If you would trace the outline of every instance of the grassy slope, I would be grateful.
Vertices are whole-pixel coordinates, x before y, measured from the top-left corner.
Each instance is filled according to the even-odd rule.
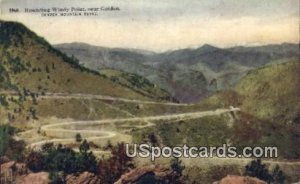
[[[0,51],[1,65],[5,70],[11,83],[19,88],[25,88],[35,92],[47,91],[48,92],[58,92],[81,93],[98,94],[122,97],[137,99],[147,99],[144,96],[130,89],[120,85],[94,72],[88,70],[77,65],[75,60],[70,59],[51,47],[48,43],[29,30],[24,26],[20,24],[11,22],[5,22],[1,21],[1,34]],[[11,60],[17,60],[17,66],[13,66]]]
[[[230,137],[230,129],[227,124],[228,118],[230,118],[226,115],[219,115],[217,116],[208,116],[196,119],[189,120],[175,121],[165,121],[156,123],[156,126],[145,129],[137,130],[133,130],[132,133],[134,139],[132,140],[136,143],[147,142],[151,143],[150,136],[152,134],[159,137],[163,145],[170,146],[177,146],[185,144],[189,146],[219,146],[224,144]]]
[[[287,63],[275,64],[251,71],[246,76],[242,78],[232,91],[221,92],[205,100],[202,104],[211,108],[215,108],[225,106],[237,106],[241,108],[242,112],[239,113],[233,127],[232,142],[237,145],[241,146],[250,145],[255,146],[259,145],[266,146],[278,146],[279,156],[286,158],[300,158],[300,149],[292,145],[298,144],[300,140],[299,137],[300,123],[299,119],[300,115],[300,92],[300,81],[299,77],[300,69],[300,65],[299,60],[291,60]]]
[[[299,105],[300,97],[300,80],[299,76],[300,70],[300,61],[292,61],[287,63],[271,65],[257,70],[252,71],[246,76],[236,85],[235,89],[238,93],[243,95],[245,99],[242,106],[242,109],[261,118],[282,118],[289,119],[296,116],[300,113],[300,103]]]
[[[236,106],[240,107],[242,111],[249,113],[258,117],[259,118],[268,119],[279,118],[287,120],[297,116],[299,113],[300,107],[298,102],[300,101],[300,80],[298,76],[300,72],[300,63],[293,58],[290,62],[265,66],[261,68],[250,71],[247,75],[243,77],[233,89],[229,91],[223,91],[211,96],[202,102],[202,105],[210,106],[215,108],[220,107]]]
[[[124,86],[128,86],[128,87],[145,95],[145,96],[154,97],[152,98],[170,99],[170,97],[168,93],[150,82],[149,80],[136,74],[122,72],[122,71],[110,69],[104,69],[99,71],[99,72],[107,77],[112,80]]]
[[[200,118],[196,120],[191,120],[175,122],[173,121],[169,123],[161,122],[155,127],[138,131],[133,131],[134,139],[137,142],[149,141],[149,135],[153,134],[159,136],[164,144],[173,146],[185,143],[192,145],[215,145],[228,142],[238,147],[251,146],[274,146],[278,147],[278,153],[280,158],[295,159],[300,159],[300,148],[293,146],[299,144],[300,116],[300,95],[299,90],[300,84],[299,80],[300,64],[298,60],[291,59],[289,62],[271,65],[251,71],[231,90],[220,92],[208,98],[198,105],[203,109],[208,109],[227,108],[232,106],[241,108],[241,112],[235,114],[234,122],[226,116],[215,116]]]
[[[99,94],[132,99],[149,100],[169,100],[169,96],[166,92],[154,87],[149,83],[143,86],[134,86],[134,81],[131,81],[131,85],[125,85],[111,79],[103,75],[80,66],[75,58],[71,58],[56,50],[51,45],[21,24],[13,22],[8,22],[0,21],[1,28],[0,33],[0,91],[17,91],[26,99],[12,98],[8,96],[2,98],[0,95],[0,121],[4,122],[8,121],[13,122],[23,122],[34,118],[34,113],[38,117],[45,117],[54,116],[62,118],[70,117],[76,119],[97,119],[107,117],[126,117],[123,112],[97,101],[73,100],[45,100],[35,102],[30,93],[40,94],[43,92],[53,92],[95,94]],[[96,109],[94,113],[89,117],[87,117],[90,111],[84,103],[91,103]],[[28,92],[25,96],[24,88]],[[5,101],[6,106],[3,106]]]
[[[288,63],[276,64],[261,68],[250,72],[231,90],[220,92],[210,97],[198,105],[202,109],[207,109],[228,108],[229,106],[240,107],[242,111],[236,114],[233,122],[227,115],[206,117],[195,120],[191,120],[175,122],[173,121],[169,123],[163,122],[158,123],[156,127],[135,131],[133,131],[134,139],[137,142],[149,141],[148,136],[152,134],[158,135],[162,139],[163,144],[172,146],[186,143],[190,145],[216,145],[228,142],[239,147],[248,146],[277,146],[279,149],[279,156],[286,158],[299,158],[300,154],[300,149],[293,146],[299,142],[299,128],[300,122],[298,118],[300,114],[299,107],[299,87],[300,85],[298,75],[300,71],[300,63],[292,60]]]

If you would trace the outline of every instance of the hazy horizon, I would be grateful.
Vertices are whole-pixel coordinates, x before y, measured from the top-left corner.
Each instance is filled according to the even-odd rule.
[[[1,19],[21,22],[39,35],[43,37],[52,44],[81,42],[97,46],[113,48],[124,48],[145,50],[161,52],[186,48],[197,48],[204,44],[208,44],[223,48],[238,46],[250,46],[287,43],[299,43],[299,0],[255,0],[249,1],[243,0],[239,1],[233,0],[205,0],[201,1],[189,0],[182,2],[178,0],[163,0],[159,2],[152,0],[140,0],[133,2],[129,0],[101,0],[103,1],[91,0],[82,1],[76,0],[37,0],[33,2],[29,0],[2,0],[1,5]],[[112,6],[119,7],[121,11],[106,11],[100,12],[98,17],[43,17],[34,13],[9,13],[8,8],[31,8],[72,7],[99,7],[101,6]]]
[[[177,48],[166,50],[158,51],[147,49],[139,48],[121,47],[113,47],[98,45],[96,45],[84,42],[63,42],[65,43],[61,43],[51,44],[54,46],[68,44],[85,44],[90,46],[103,48],[114,49],[121,49],[134,50],[138,50],[151,52],[158,53],[170,52],[182,49],[196,49],[200,48],[205,45],[207,45],[218,48],[223,49],[227,49],[235,47],[253,47],[268,46],[273,45],[292,44],[300,45],[300,42],[294,42],[296,43],[289,42],[273,43],[259,44],[255,44],[249,45],[251,44],[239,45],[228,46],[222,47],[217,45],[206,43],[200,45],[200,43],[198,46],[188,47]]]

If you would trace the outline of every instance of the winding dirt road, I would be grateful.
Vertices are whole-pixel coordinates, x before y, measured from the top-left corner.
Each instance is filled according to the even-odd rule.
[[[86,138],[88,140],[107,139],[115,137],[119,133],[114,131],[98,130],[89,130],[83,129],[75,130],[65,128],[70,127],[75,125],[86,126],[117,123],[132,122],[147,122],[147,125],[137,125],[133,127],[138,128],[144,128],[155,125],[149,121],[167,120],[165,121],[174,120],[197,119],[205,116],[218,115],[234,111],[239,111],[239,108],[232,108],[230,109],[218,109],[214,111],[210,111],[187,113],[182,113],[165,115],[142,117],[123,118],[117,119],[108,119],[93,121],[72,121],[60,123],[45,125],[40,128],[41,131],[46,133],[46,135],[52,132],[66,134],[73,134],[78,134],[76,133],[94,135]],[[46,143],[56,143],[60,142],[62,143],[66,143],[70,142],[71,143],[75,141],[74,136],[71,138],[60,138],[45,140],[29,144],[28,147],[32,148],[36,148]]]
[[[41,95],[40,96],[39,94],[37,99],[45,99],[49,98],[62,99],[95,99],[113,101],[117,101],[130,103],[149,104],[165,105],[172,106],[191,106],[195,104],[176,103],[170,102],[161,102],[141,100],[129,99],[104,95],[83,94],[79,93],[46,93]],[[19,95],[15,92],[0,92],[0,95],[8,95],[13,96],[17,96]]]
[[[85,126],[94,125],[99,125],[115,123],[134,122],[146,122],[146,125],[135,125],[134,128],[144,128],[155,125],[150,121],[167,120],[165,121],[173,120],[177,120],[195,119],[200,118],[205,116],[218,115],[235,111],[240,111],[240,108],[232,108],[228,109],[218,109],[214,111],[195,112],[191,113],[181,113],[175,114],[154,116],[142,117],[137,117],[114,119],[108,119],[93,121],[71,121],[60,123],[45,125],[41,127],[41,131],[45,132],[46,134],[51,132],[70,133],[77,134],[75,133],[86,134],[95,134],[85,138],[89,141],[95,141],[101,139],[110,139],[120,134],[116,131],[96,130],[77,129],[79,130],[68,129],[67,127],[71,127],[75,125]],[[48,143],[61,143],[66,144],[75,142],[74,136],[70,138],[56,138],[32,143],[27,146],[30,148],[35,149],[39,149],[43,144]],[[205,162],[219,162],[242,163],[246,164],[253,160],[253,158],[207,158]],[[264,158],[264,163],[294,166],[300,166],[300,161],[269,160]],[[93,150],[93,154],[109,154],[109,151],[97,150]],[[189,162],[196,163],[195,160],[184,159],[184,163],[194,165]]]
[[[93,136],[85,137],[89,141],[93,141],[101,139],[110,139],[118,135],[119,133],[115,131],[99,130],[90,130],[82,129],[76,130],[68,129],[67,126],[80,125],[96,125],[116,123],[133,122],[146,122],[146,125],[134,125],[134,128],[144,128],[155,125],[152,121],[165,120],[177,120],[195,119],[200,118],[205,116],[218,115],[225,113],[236,111],[240,111],[240,108],[232,108],[228,109],[218,109],[214,111],[210,111],[186,113],[181,113],[166,115],[153,116],[141,117],[137,117],[126,111],[124,113],[128,114],[132,118],[108,119],[93,121],[71,121],[60,123],[51,124],[42,126],[40,129],[46,133],[54,132],[59,133],[69,133],[92,134]],[[168,102],[163,102],[147,101],[128,99],[108,96],[102,95],[80,94],[58,93],[47,93],[44,95],[40,95],[37,99],[45,99],[49,98],[62,99],[95,99],[113,101],[117,101],[130,103],[147,104],[153,104],[173,106],[191,106],[194,104],[183,104]],[[75,142],[75,137],[69,138],[56,138],[35,142],[28,145],[29,148],[36,149],[40,148],[43,144],[48,143],[62,143],[66,144]],[[214,160],[212,162],[226,161],[233,162],[250,162],[253,158],[209,158]],[[268,160],[264,160],[265,163],[274,164],[289,165],[293,166],[300,165],[300,161],[288,161]],[[109,151],[97,150],[92,150],[96,154],[109,154]],[[12,95],[16,95],[18,94],[9,92],[4,94]],[[34,133],[34,130],[29,130],[25,132]]]
[[[95,135],[85,138],[90,141],[97,139],[107,139],[115,137],[118,133],[113,131],[99,130],[70,130],[62,128],[56,128],[54,127],[77,125],[81,124],[90,125],[96,125],[108,123],[129,122],[136,122],[134,121],[146,122],[146,125],[135,125],[134,128],[143,128],[155,125],[149,121],[158,120],[184,118],[192,116],[198,117],[199,113],[190,113],[160,116],[140,117],[139,118],[126,111],[120,109],[116,109],[128,115],[133,118],[114,119],[110,119],[95,121],[74,121],[62,123],[59,123],[43,126],[39,129],[46,133],[52,132],[61,133],[70,133],[93,134]],[[101,95],[84,94],[76,93],[46,93],[42,95],[38,95],[37,100],[42,99],[89,99],[87,100],[95,99],[111,101],[117,101],[129,103],[144,104],[154,104],[172,106],[190,106],[194,104],[184,104],[168,102],[164,102],[148,101],[129,99],[109,96]],[[70,143],[74,142],[74,138],[55,138],[53,139],[45,140],[29,144],[28,147],[33,148],[39,147],[46,143],[56,143],[60,142],[65,143]],[[4,95],[16,96],[19,95],[15,92],[10,91],[6,91],[0,93]],[[27,130],[24,134],[28,132],[34,133],[34,130]],[[201,115],[206,113],[204,112],[200,112]]]

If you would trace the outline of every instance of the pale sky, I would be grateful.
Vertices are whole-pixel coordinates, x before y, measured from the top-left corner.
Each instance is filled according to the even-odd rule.
[[[217,46],[224,47],[239,45],[258,45],[287,42],[299,43],[299,0],[181,0],[2,0],[0,19],[13,20],[21,22],[53,44],[71,42],[83,42],[95,45],[109,47],[146,49],[156,51],[163,51],[189,47],[197,47],[207,43]],[[62,8],[81,7],[100,7],[102,6],[110,6],[119,7],[121,11],[103,11],[99,12],[99,16],[93,17],[42,17],[38,14],[32,13],[24,13],[24,8],[45,8],[58,7]],[[8,8],[19,8],[22,13],[9,13]]]

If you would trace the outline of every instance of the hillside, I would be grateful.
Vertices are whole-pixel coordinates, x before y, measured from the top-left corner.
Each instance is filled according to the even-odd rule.
[[[152,68],[142,64],[146,61],[148,61],[153,53],[144,51],[125,49],[117,49],[119,48],[114,49],[102,47],[94,46],[88,44],[82,43],[73,43],[71,44],[64,44],[54,45],[54,47],[70,56],[74,56],[79,59],[80,63],[88,68],[101,69],[105,69],[107,68],[120,70],[132,73],[131,71],[138,71],[149,74],[152,72]]]
[[[264,67],[257,70],[250,71],[245,77],[241,79],[235,87],[235,90],[245,98],[242,107],[248,112],[250,112],[261,118],[271,119],[279,119],[283,118],[286,120],[292,120],[291,118],[299,116],[300,112],[300,103],[299,105],[300,97],[300,80],[299,76],[300,70],[300,64],[299,60],[292,60],[286,63],[280,64],[276,64],[269,66]]]
[[[69,57],[52,47],[49,43],[21,24],[13,22],[0,21],[0,101],[0,120],[3,122],[21,122],[40,117],[58,116],[59,117],[86,118],[88,111],[92,109],[83,105],[86,103],[93,103],[88,100],[64,99],[59,100],[55,99],[39,99],[39,96],[43,96],[46,94],[69,94],[102,95],[117,98],[123,98],[137,100],[168,101],[171,99],[169,94],[154,85],[148,81],[136,75],[122,73],[122,78],[127,79],[123,81],[120,76],[112,77],[84,67],[79,64],[77,59],[73,57]],[[99,105],[95,117],[101,117],[107,114],[117,116],[125,114],[104,104],[96,101],[92,102]]]
[[[104,70],[99,70],[100,73],[113,81],[122,85],[122,86],[126,86],[146,96],[153,98],[160,98],[166,100],[170,100],[174,101],[176,99],[172,99],[167,92],[163,90],[156,85],[152,83],[147,79],[136,74],[123,72],[118,70],[108,69],[102,69]]]
[[[299,57],[299,45],[286,43],[278,45],[271,45],[252,47],[248,47],[218,48],[207,44],[195,49],[183,49],[161,53],[157,53],[127,49],[120,49],[99,47],[81,43],[64,44],[55,45],[56,48],[66,53],[70,56],[74,56],[79,59],[79,62],[86,67],[100,70],[109,68],[123,71],[139,75],[144,77],[161,88],[169,92],[173,97],[182,102],[196,102],[212,94],[217,91],[231,88],[251,69],[263,66],[267,64],[281,62],[287,59],[295,57]]]
[[[1,21],[0,55],[1,61],[0,70],[1,68],[1,79],[3,88],[18,88],[18,90],[27,89],[33,92],[48,92],[75,93],[98,94],[138,99],[144,99],[148,98],[139,91],[143,90],[136,91],[113,81],[98,73],[80,66],[75,58],[69,58],[59,51],[51,47],[51,45],[42,38],[38,36],[24,26],[18,23],[8,22]],[[165,93],[157,96],[152,96],[151,98],[161,97],[163,98],[169,95]]]
[[[299,92],[300,81],[298,76],[300,71],[300,62],[296,59],[292,59],[288,62],[270,65],[249,71],[235,86],[232,90],[224,91],[218,93],[206,99],[201,103],[209,106],[220,107],[229,106],[231,105],[240,107],[243,111],[254,115],[259,118],[270,119],[282,118],[286,121],[291,120],[300,114],[300,108],[299,104],[300,96]]]
[[[233,127],[233,143],[240,145],[261,145],[266,146],[273,145],[278,147],[280,156],[287,158],[300,158],[300,149],[292,146],[299,143],[299,135],[300,126],[299,122],[300,112],[300,92],[300,82],[299,78],[300,68],[299,58],[285,63],[271,65],[250,71],[245,77],[243,77],[231,91],[223,91],[211,96],[202,102],[201,105],[212,108],[227,107],[232,106],[241,108],[241,112],[238,116]]]

